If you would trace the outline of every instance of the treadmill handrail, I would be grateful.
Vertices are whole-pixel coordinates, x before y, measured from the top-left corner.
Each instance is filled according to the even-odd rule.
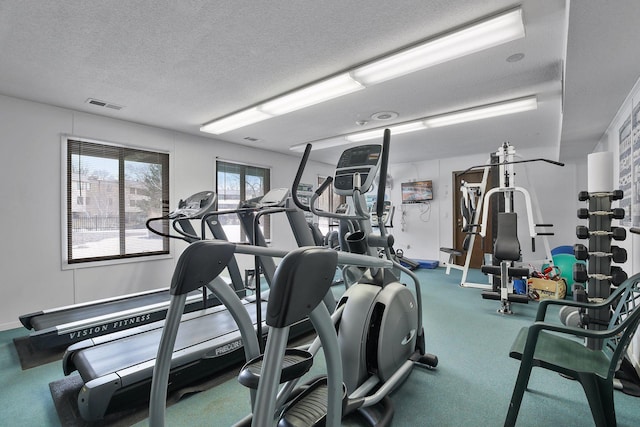
[[[168,287],[161,288],[118,296],[105,298],[104,299],[94,300],[87,302],[68,305],[44,310],[20,316],[21,321],[27,329],[34,329],[26,324],[25,323],[27,320],[30,324],[30,319],[42,315],[57,313],[65,311],[88,307],[121,300],[125,300],[129,298],[148,295],[158,292],[169,291]],[[25,321],[21,320],[25,318]]]
[[[89,328],[98,326],[107,322],[116,321],[155,312],[159,309],[168,308],[169,304],[168,298],[166,301],[158,303],[150,304],[130,309],[93,317],[72,322],[65,323],[48,329],[56,332],[60,334],[71,332],[80,328]],[[189,295],[187,298],[187,302],[201,300],[203,296],[199,295]]]

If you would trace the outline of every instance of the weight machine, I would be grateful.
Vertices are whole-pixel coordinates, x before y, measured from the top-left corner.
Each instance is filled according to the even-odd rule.
[[[459,266],[450,261],[447,270],[448,275],[451,268],[462,270],[460,286],[484,289],[494,289],[494,285],[471,282],[467,280],[476,235],[486,238],[489,212],[489,203],[492,196],[499,194],[503,196],[494,215],[494,222],[497,222],[497,212],[514,213],[514,205],[515,193],[521,193],[524,198],[528,223],[528,229],[532,244],[532,249],[535,253],[535,240],[538,236],[542,238],[545,255],[544,262],[553,265],[552,256],[547,236],[554,234],[545,230],[553,225],[542,223],[542,216],[534,189],[529,190],[515,185],[515,178],[514,165],[517,164],[541,161],[564,167],[563,163],[541,158],[531,159],[522,159],[511,144],[505,142],[491,157],[485,165],[472,166],[463,172],[464,174],[472,170],[483,169],[483,177],[480,183],[473,183],[465,182],[461,189],[463,202],[469,209],[473,208],[473,196],[477,197],[472,216],[472,222],[462,224],[468,234],[464,244],[466,250],[465,265]],[[498,185],[487,190],[489,172],[492,168],[498,173]],[[531,183],[525,167],[523,170],[527,181]]]

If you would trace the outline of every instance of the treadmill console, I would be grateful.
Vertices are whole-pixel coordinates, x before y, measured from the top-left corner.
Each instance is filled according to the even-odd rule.
[[[381,145],[372,144],[352,148],[345,150],[341,156],[337,166],[333,183],[336,194],[345,196],[353,194],[354,184],[354,178],[356,173],[360,173],[360,189],[361,193],[365,193],[370,190],[381,162]]]
[[[290,193],[288,188],[277,188],[269,191],[268,193],[261,197],[257,203],[258,208],[284,207],[286,199],[288,198]]]
[[[209,211],[213,210],[216,199],[216,193],[212,191],[201,191],[189,197],[185,200],[181,199],[178,205],[178,208],[173,211],[169,214],[169,218],[185,218],[196,219],[200,218]]]

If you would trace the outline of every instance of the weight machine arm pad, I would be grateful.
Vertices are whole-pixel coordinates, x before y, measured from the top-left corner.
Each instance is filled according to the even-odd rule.
[[[529,268],[513,267],[508,267],[508,277],[528,277],[530,273]],[[481,268],[482,273],[486,274],[501,275],[501,267],[497,266],[483,265]]]

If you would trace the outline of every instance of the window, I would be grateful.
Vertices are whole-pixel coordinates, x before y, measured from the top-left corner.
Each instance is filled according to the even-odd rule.
[[[216,161],[217,178],[216,183],[218,210],[228,210],[237,209],[240,202],[262,196],[270,190],[270,169],[266,168],[222,161]],[[241,228],[237,215],[222,215],[219,220],[224,229],[228,239],[233,242],[246,242],[247,240]],[[261,227],[266,239],[270,238],[270,218],[266,216],[261,218]]]
[[[142,150],[67,137],[65,141],[66,147],[66,255],[68,264],[164,254],[169,254],[169,243],[167,239],[148,232],[145,225],[147,218],[165,216],[169,211],[169,154]],[[168,232],[168,221],[161,226]]]
[[[317,207],[321,210],[329,212],[335,212],[336,210],[341,204],[346,203],[346,197],[337,195],[333,192],[333,185],[329,185],[323,192],[318,199],[317,203]],[[318,226],[322,232],[325,236],[333,227],[337,226],[337,220],[324,217],[318,217]],[[317,181],[318,187],[325,181],[325,177],[318,177]]]

